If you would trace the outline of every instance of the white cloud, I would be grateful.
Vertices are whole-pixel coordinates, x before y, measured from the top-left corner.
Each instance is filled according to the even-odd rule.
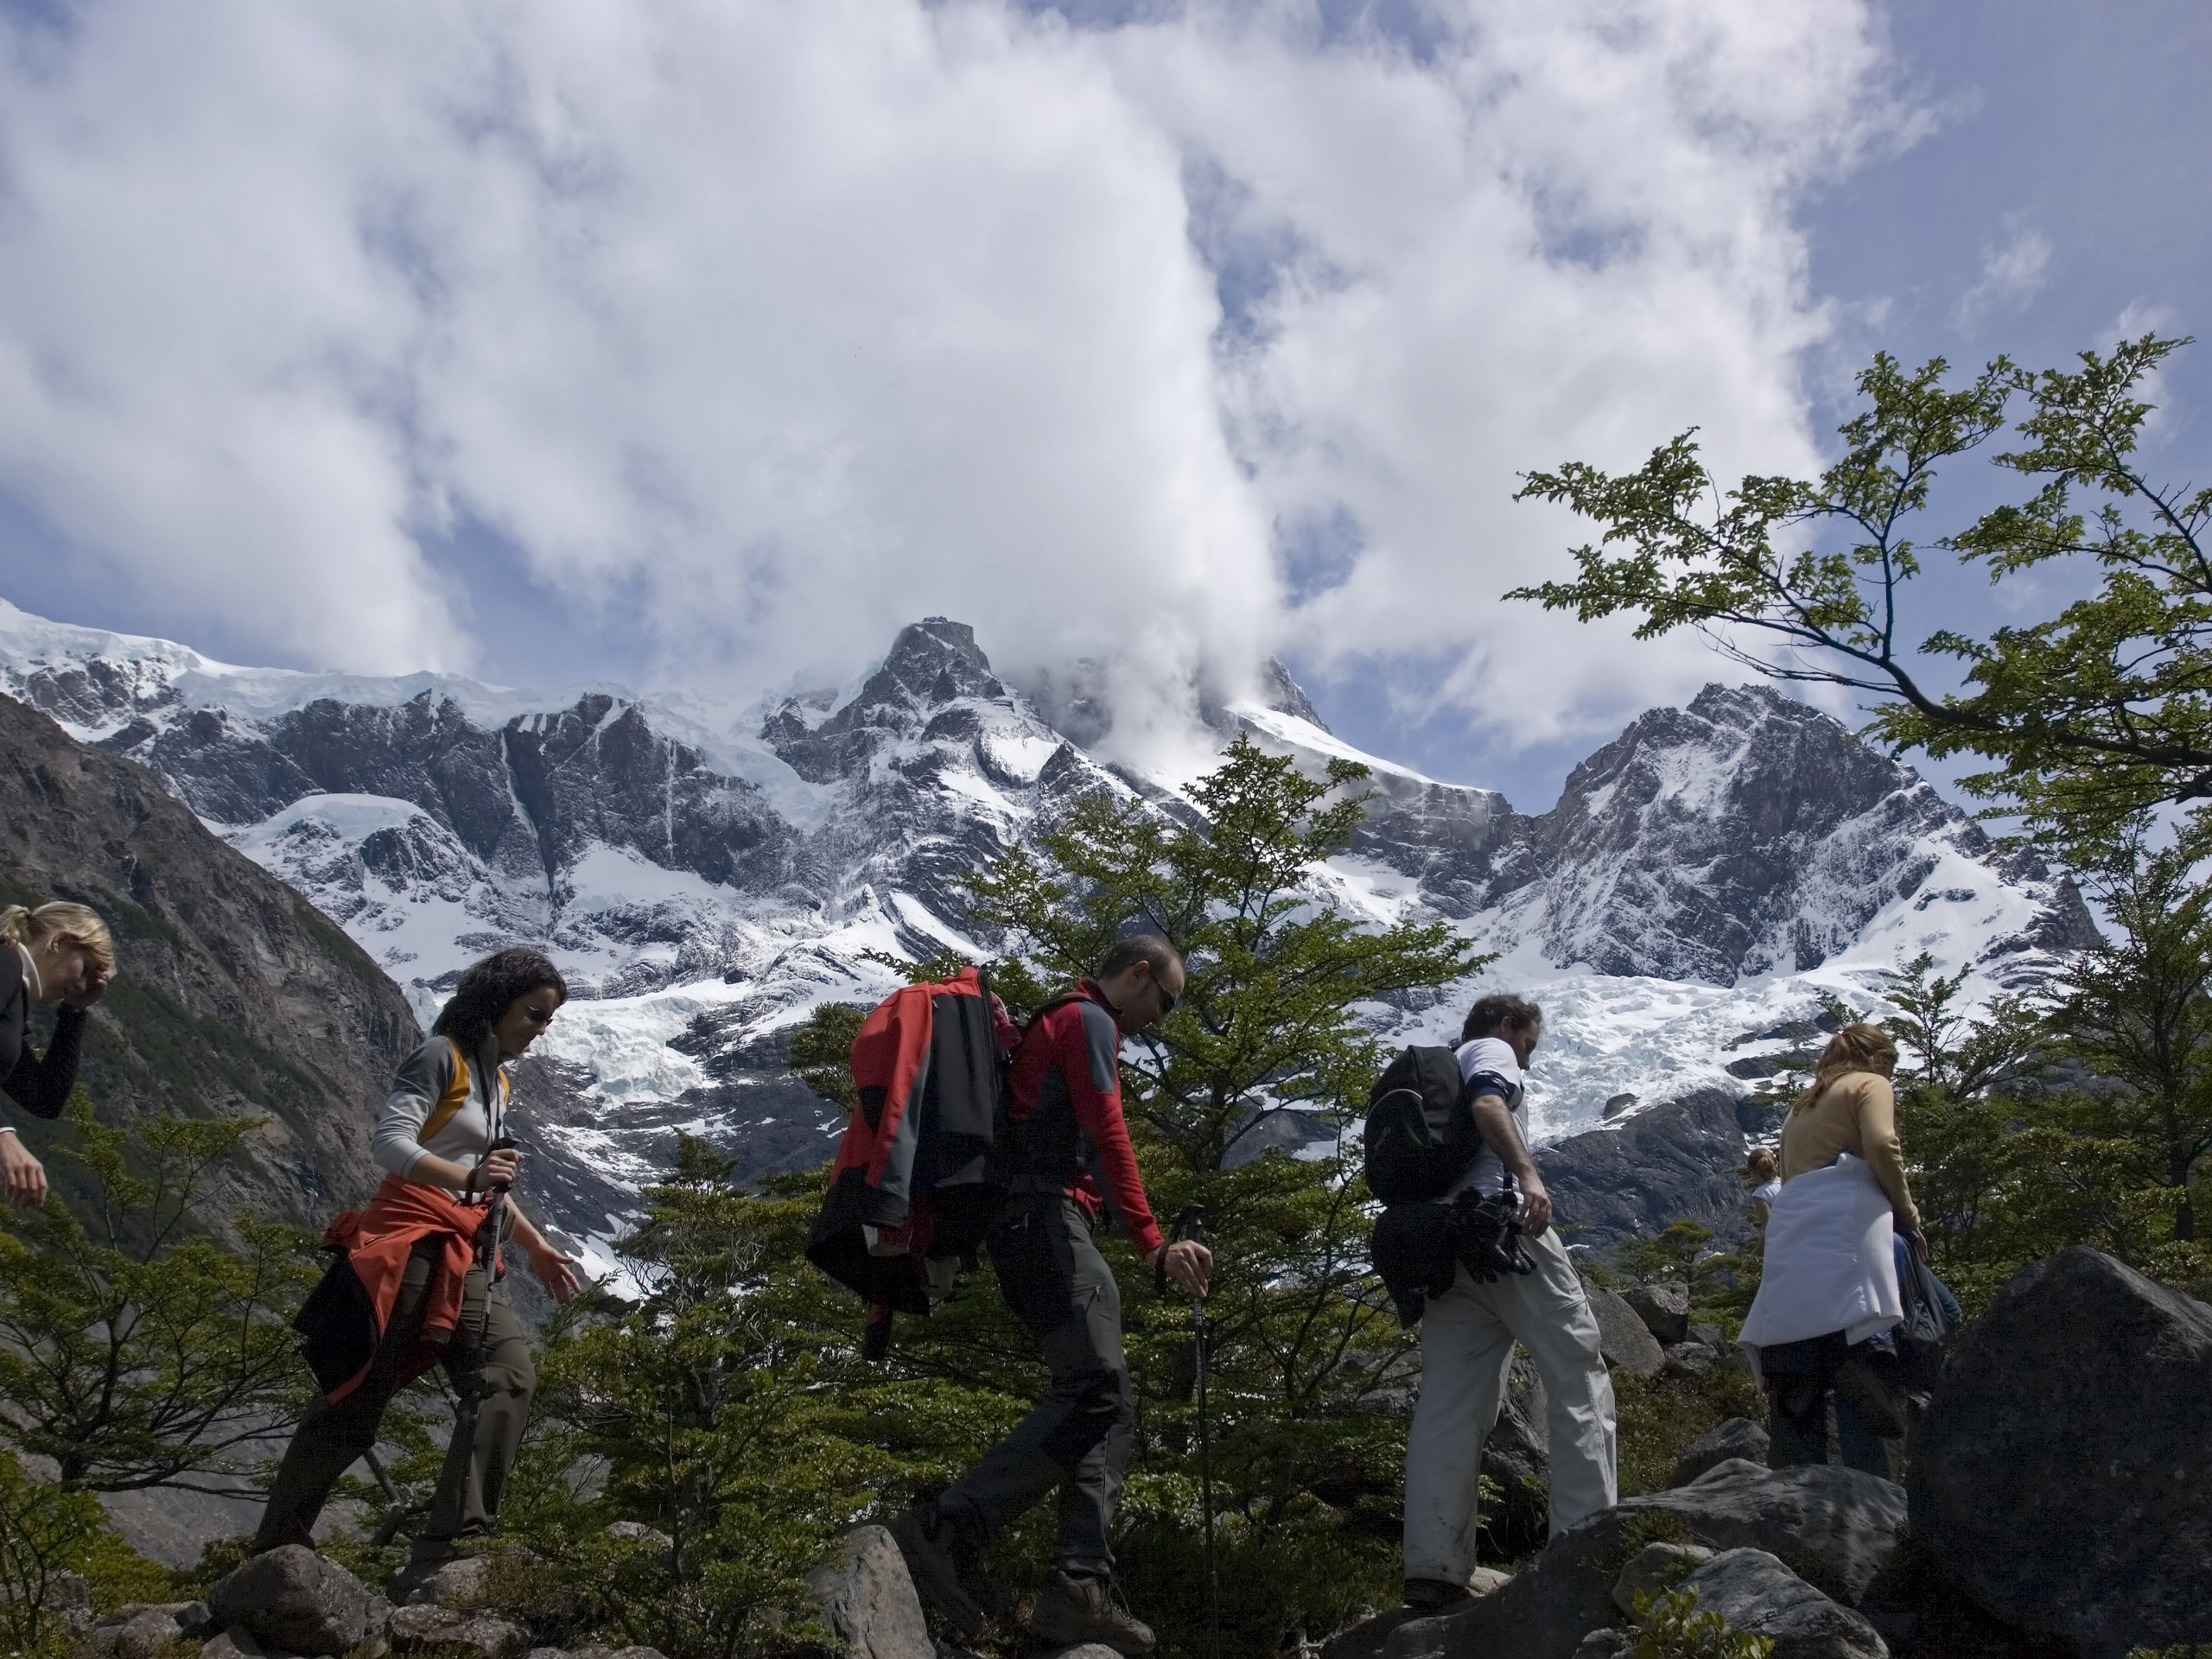
[[[2005,242],[1984,248],[1980,276],[1963,293],[1953,311],[1952,321],[1963,333],[1974,334],[1992,314],[2024,309],[2045,284],[2052,249],[2050,240],[2034,227],[2019,224]]]
[[[1714,667],[1695,647],[1637,649],[1493,596],[1560,563],[1573,528],[1510,499],[1516,472],[1573,456],[1629,465],[1658,438],[1697,422],[1723,470],[1808,463],[1797,357],[1824,328],[1792,216],[1802,188],[1900,128],[1878,98],[1885,60],[1866,8],[1815,0],[1433,0],[1421,51],[1370,31],[1330,36],[1305,3],[1196,3],[1121,29],[1086,29],[976,0],[677,0],[649,8],[581,0],[304,10],[264,0],[93,0],[60,35],[18,22],[0,70],[0,486],[188,625],[213,613],[288,652],[363,670],[461,664],[496,615],[463,615],[423,537],[461,514],[509,537],[537,577],[582,596],[640,590],[669,669],[766,684],[808,665],[844,666],[929,611],[972,619],[995,657],[1015,667],[1118,652],[1153,688],[1201,664],[1222,678],[1285,642],[1332,660],[1410,653],[1462,660],[1444,696],[1539,737],[1693,685]],[[1299,524],[1332,525],[1333,550],[1287,586],[1276,547]]]

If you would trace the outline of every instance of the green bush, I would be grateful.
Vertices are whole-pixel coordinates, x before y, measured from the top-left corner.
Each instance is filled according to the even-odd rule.
[[[1636,1611],[1643,1625],[1637,1640],[1637,1659],[1765,1659],[1773,1652],[1774,1643],[1765,1637],[1733,1630],[1719,1611],[1697,1609],[1697,1594],[1693,1589],[1658,1592],[1641,1592],[1636,1599]]]

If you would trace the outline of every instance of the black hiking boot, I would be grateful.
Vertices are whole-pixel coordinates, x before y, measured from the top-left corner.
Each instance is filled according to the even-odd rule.
[[[900,1551],[918,1592],[963,1638],[973,1638],[983,1630],[996,1597],[982,1571],[978,1554],[957,1525],[931,1503],[924,1503],[899,1515],[887,1526]]]
[[[1403,1595],[1405,1606],[1423,1612],[1435,1612],[1472,1598],[1466,1586],[1440,1580],[1423,1578],[1410,1578],[1404,1580]]]
[[[1051,1648],[1065,1648],[1100,1643],[1132,1659],[1152,1653],[1156,1645],[1155,1634],[1122,1605],[1107,1580],[1074,1577],[1056,1568],[1046,1588],[1039,1597],[1027,1623],[1031,1635]]]

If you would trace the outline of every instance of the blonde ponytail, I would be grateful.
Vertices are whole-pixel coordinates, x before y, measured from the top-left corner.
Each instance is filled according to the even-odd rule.
[[[1898,1053],[1894,1042],[1880,1027],[1866,1022],[1855,1022],[1844,1026],[1829,1041],[1820,1056],[1813,1084],[1792,1106],[1792,1114],[1810,1109],[1835,1081],[1853,1073],[1870,1073],[1887,1077],[1893,1074]]]
[[[103,976],[112,975],[116,963],[111,934],[105,922],[90,907],[67,901],[53,901],[32,910],[17,904],[0,908],[0,939],[29,948],[51,937],[90,956]]]

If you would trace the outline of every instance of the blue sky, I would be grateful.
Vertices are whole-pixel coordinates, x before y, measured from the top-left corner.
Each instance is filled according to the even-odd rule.
[[[1694,423],[1725,470],[1812,465],[1867,353],[2051,363],[2125,327],[2185,332],[2204,324],[2212,11],[2172,1],[1955,0],[1909,6],[1648,0],[1033,5],[672,5],[648,16],[595,3],[392,9],[333,22],[254,0],[213,0],[189,27],[144,0],[0,3],[0,595],[56,618],[175,637],[232,660],[367,668],[453,666],[513,683],[609,677],[746,692],[849,673],[903,619],[949,611],[1018,670],[1099,658],[1120,686],[1130,745],[1173,743],[1173,684],[1280,651],[1351,741],[1540,810],[1567,770],[1637,709],[1728,671],[1692,644],[1641,648],[1491,598],[1554,568],[1572,528],[1508,501],[1515,473],[1577,455],[1618,466]],[[2212,353],[2200,346],[2167,378],[2158,459],[2200,474]],[[1930,626],[1990,613],[1976,581],[1932,582]]]

